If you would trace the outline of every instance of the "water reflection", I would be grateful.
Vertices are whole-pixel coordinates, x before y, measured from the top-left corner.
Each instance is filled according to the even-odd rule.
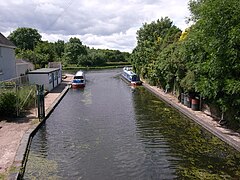
[[[64,179],[178,179],[209,179],[238,178],[240,173],[239,168],[239,153],[234,150],[219,140],[203,130],[197,125],[157,99],[157,98],[142,87],[133,89],[115,75],[120,74],[120,70],[110,70],[106,71],[91,71],[86,73],[87,84],[84,90],[70,90],[48,119],[45,126],[34,137],[24,179],[47,179],[51,178]]]

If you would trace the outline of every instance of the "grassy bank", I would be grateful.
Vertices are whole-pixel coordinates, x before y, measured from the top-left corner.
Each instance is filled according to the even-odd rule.
[[[126,62],[109,62],[107,63],[103,66],[85,66],[73,65],[75,64],[63,66],[63,70],[76,70],[80,69],[84,70],[99,69],[109,69],[118,68],[122,68],[126,66],[131,66],[131,64]]]

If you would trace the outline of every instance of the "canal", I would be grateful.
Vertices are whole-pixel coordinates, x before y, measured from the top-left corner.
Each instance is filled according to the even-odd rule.
[[[152,179],[240,179],[240,153],[238,152],[207,132],[190,120],[161,101],[155,96],[142,87],[138,87],[134,89],[127,84],[119,77],[121,70],[117,69],[115,70],[87,71],[86,75],[87,83],[85,89],[70,89],[68,92],[44,124],[33,138],[26,168],[24,179],[82,179],[93,180],[97,179],[101,180]]]

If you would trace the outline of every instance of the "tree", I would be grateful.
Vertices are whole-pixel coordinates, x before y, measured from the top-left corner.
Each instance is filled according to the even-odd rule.
[[[58,40],[58,41],[54,43],[54,50],[57,56],[57,57],[61,59],[63,57],[64,53],[65,44],[63,40]]]
[[[65,50],[64,54],[66,63],[73,64],[78,64],[79,58],[78,56],[83,55],[87,55],[87,53],[86,46],[82,45],[82,43],[79,38],[73,37],[75,38],[70,38],[69,42],[65,44]]]
[[[100,49],[96,49],[92,48],[94,49],[89,49],[88,54],[88,62],[89,64],[87,65],[92,66],[104,65],[106,62],[107,56],[106,58],[105,50]]]
[[[131,56],[131,64],[132,62],[134,68],[138,74],[139,74],[143,77],[148,79],[150,83],[155,84],[159,84],[159,79],[158,75],[159,75],[157,67],[158,61],[162,58],[158,58],[159,55],[163,50],[165,48],[169,45],[177,41],[178,41],[179,38],[181,34],[181,30],[175,26],[171,20],[167,17],[158,20],[149,24],[145,23],[137,32],[137,46],[134,50]]]
[[[55,61],[56,57],[56,54],[54,50],[54,43],[50,43],[47,41],[42,41],[44,42],[39,42],[35,48],[34,51],[37,58],[36,57],[36,62],[34,63],[39,64],[40,67],[46,67],[44,66],[48,64],[48,62],[52,62]]]
[[[23,27],[17,29],[11,33],[10,34],[8,37],[16,46],[22,50],[33,50],[37,43],[41,41],[41,36],[36,29],[29,28]]]
[[[194,89],[205,97],[211,102],[213,102],[219,106],[222,112],[228,114],[234,112],[234,116],[239,120],[240,116],[239,105],[240,107],[240,81],[238,77],[240,76],[240,15],[239,17],[240,8],[238,0],[210,0],[206,1],[202,0],[190,1],[190,9],[192,13],[191,19],[195,22],[186,39],[186,57],[188,57],[188,69],[194,74],[195,78]]]

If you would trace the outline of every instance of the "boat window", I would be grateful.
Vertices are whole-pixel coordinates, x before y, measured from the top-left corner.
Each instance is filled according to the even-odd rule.
[[[138,76],[137,75],[133,75],[132,77],[132,81],[139,81],[140,80]]]
[[[75,76],[74,79],[83,79],[83,76]]]
[[[75,79],[71,82],[76,83],[84,83],[84,80],[82,79]]]

